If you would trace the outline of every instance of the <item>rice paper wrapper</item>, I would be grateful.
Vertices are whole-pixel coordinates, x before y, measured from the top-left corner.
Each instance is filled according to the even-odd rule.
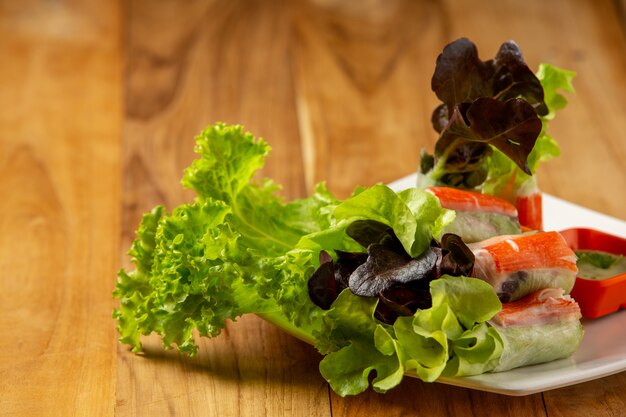
[[[494,280],[490,282],[494,287],[495,291],[503,302],[510,302],[518,300],[541,289],[550,288],[562,288],[565,294],[569,294],[574,286],[576,277],[576,272],[564,269],[540,269],[522,270],[507,274],[493,274]]]
[[[517,234],[521,233],[521,228],[517,219],[502,214],[483,212],[469,212],[457,211],[454,221],[445,228],[442,233],[452,233],[459,236],[467,243],[482,241],[495,236]]]
[[[548,362],[569,357],[578,349],[584,334],[583,327],[579,319],[570,319],[550,324],[539,324],[524,326],[517,326],[503,327],[492,324],[502,339],[504,347],[500,359],[499,364],[495,367],[494,372],[506,371],[518,367]]]

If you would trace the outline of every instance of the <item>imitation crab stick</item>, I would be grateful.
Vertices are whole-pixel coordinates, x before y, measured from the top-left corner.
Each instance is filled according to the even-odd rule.
[[[568,295],[564,295],[564,290],[560,288],[546,288],[535,292],[517,301],[503,304],[502,310],[493,317],[492,322],[503,327],[526,325],[544,324],[557,322],[568,318],[575,319],[579,319],[582,317],[580,308],[576,301]]]
[[[454,210],[493,213],[502,214],[511,217],[518,217],[517,208],[507,201],[495,196],[468,191],[447,187],[427,187],[425,190],[436,196],[439,200],[442,207]]]
[[[506,234],[516,234],[521,232],[520,225],[517,218],[517,209],[507,201],[494,196],[447,187],[429,187],[425,190],[437,197],[442,207],[456,211],[455,221],[445,229],[443,233],[453,233],[459,235],[466,242],[477,242],[494,236]]]
[[[545,288],[563,288],[566,293],[570,292],[574,284],[578,270],[576,264],[576,256],[562,236],[556,232],[533,232],[528,234],[499,236],[468,245],[476,257],[472,276],[485,280],[492,285],[502,302],[514,301],[534,291]]]
[[[537,192],[529,195],[524,195],[516,197],[515,205],[516,205],[519,215],[519,221],[522,226],[532,230],[543,230],[542,198],[541,192]]]
[[[515,194],[515,205],[518,211],[520,226],[533,230],[543,230],[542,194],[537,185],[535,177],[531,177],[520,185]]]

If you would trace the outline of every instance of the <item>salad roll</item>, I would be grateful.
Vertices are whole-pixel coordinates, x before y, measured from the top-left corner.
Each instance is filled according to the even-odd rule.
[[[475,255],[475,261],[472,276],[485,280],[493,286],[497,295],[503,303],[515,301],[535,291],[545,288],[562,288],[567,295],[573,288],[578,270],[576,263],[576,255],[569,247],[563,237],[557,232],[536,232],[519,235],[507,235],[491,238],[484,241],[467,245]]]
[[[447,187],[427,187],[426,190],[437,197],[442,207],[448,209],[455,210],[456,214],[454,222],[447,226],[442,233],[452,233],[458,235],[466,242],[478,242],[495,236],[521,233],[520,224],[518,220],[518,212],[515,206],[505,200],[495,196]]]
[[[504,371],[523,366],[553,361],[571,356],[578,348],[583,336],[583,328],[580,321],[581,312],[577,303],[560,288],[547,288],[535,292],[515,302],[503,304],[502,310],[493,317],[489,322],[498,332],[503,341],[503,351],[498,364],[494,370],[496,372]]]

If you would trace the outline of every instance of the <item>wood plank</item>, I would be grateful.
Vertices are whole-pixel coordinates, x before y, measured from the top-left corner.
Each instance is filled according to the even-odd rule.
[[[285,3],[278,1],[198,2],[168,2],[132,1],[126,11],[127,66],[126,79],[126,117],[124,123],[125,166],[123,232],[124,247],[128,247],[141,213],[160,203],[170,208],[194,197],[180,188],[179,181],[182,171],[193,159],[193,138],[204,127],[217,121],[242,124],[255,135],[265,137],[274,149],[262,174],[283,184],[286,199],[305,196],[300,148],[289,59],[290,30]],[[328,388],[317,369],[320,358],[314,349],[255,317],[244,317],[236,323],[229,323],[222,335],[212,340],[199,340],[200,348],[197,357],[189,359],[172,352],[163,353],[156,338],[146,340],[147,354],[143,357],[131,354],[125,346],[119,348],[116,414],[120,416],[166,415],[273,416],[288,415],[325,416],[330,414]]]
[[[544,393],[546,407],[549,416],[560,417],[580,417],[593,416],[614,417],[623,416],[626,403],[624,396],[624,388],[626,385],[626,373],[623,372],[618,374],[593,381]]]
[[[430,114],[436,105],[436,97],[430,93],[430,82],[434,61],[443,44],[442,36],[433,26],[431,18],[438,10],[438,4],[431,2],[392,1],[387,2],[349,3],[334,1],[320,2],[302,2],[294,13],[296,44],[294,51],[298,112],[304,144],[307,185],[310,189],[316,182],[327,180],[330,189],[342,197],[348,196],[357,184],[365,186],[378,182],[388,182],[416,171],[419,163],[419,152],[422,147],[432,148],[436,139],[430,123]]]
[[[275,327],[252,316],[245,316],[236,323],[230,323],[219,337],[209,340],[201,340],[198,355],[193,358],[182,357],[175,351],[163,351],[156,336],[145,340],[145,355],[141,356],[130,354],[122,348],[119,354],[117,416],[167,415],[254,416],[262,415],[281,416],[319,416],[331,414],[328,402],[328,387],[319,375],[317,364],[321,358],[314,348],[295,340]]]
[[[612,1],[579,1],[563,5],[564,33],[569,33],[568,39],[561,41],[567,46],[562,53],[564,57],[562,66],[570,68],[579,73],[574,83],[578,93],[569,100],[571,104],[554,124],[554,133],[562,144],[562,156],[553,162],[546,164],[546,175],[550,180],[548,191],[574,202],[625,220],[626,195],[616,190],[626,190],[626,170],[624,163],[626,156],[626,147],[622,132],[626,127],[626,53],[626,39],[622,23]],[[599,87],[604,93],[598,92]]]
[[[111,293],[118,264],[120,173],[121,90],[120,85],[119,12],[117,2],[3,2],[0,9],[0,155],[0,267],[5,273],[0,281],[0,393],[0,416],[112,415],[114,402],[116,335],[110,315],[113,307]]]
[[[384,394],[377,394],[371,390],[358,396],[342,398],[332,394],[333,417],[349,417],[366,415],[371,416],[382,416],[397,417],[409,415],[444,416],[508,416],[513,417],[542,416],[546,415],[541,395],[534,395],[522,397],[514,397],[466,389],[433,383],[426,383],[413,378],[405,378],[401,385]]]

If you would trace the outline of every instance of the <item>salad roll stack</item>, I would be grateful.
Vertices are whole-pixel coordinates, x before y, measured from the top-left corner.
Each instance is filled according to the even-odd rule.
[[[562,288],[567,295],[571,291],[574,285],[578,269],[576,265],[576,256],[560,234],[553,232],[534,232],[518,235],[507,235],[491,238],[484,241],[467,245],[475,256],[475,261],[472,276],[479,278],[491,284],[499,298],[504,303],[515,301],[535,291],[546,288]]]

